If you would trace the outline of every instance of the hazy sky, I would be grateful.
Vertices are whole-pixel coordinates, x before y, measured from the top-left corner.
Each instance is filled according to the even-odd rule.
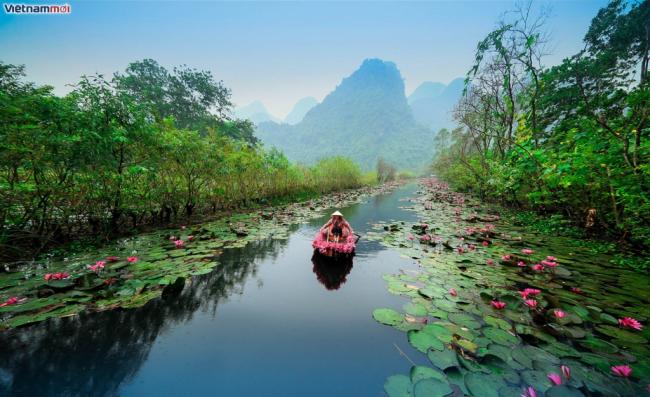
[[[72,14],[55,16],[39,15],[10,16],[0,10],[0,60],[8,63],[25,64],[30,80],[53,85],[61,95],[69,90],[66,84],[75,83],[82,74],[104,73],[109,75],[137,59],[154,58],[167,67],[182,64],[209,70],[233,90],[233,101],[241,106],[259,98],[275,116],[284,117],[299,98],[313,96],[320,100],[367,58],[375,57],[395,61],[405,79],[407,95],[423,81],[447,82],[464,74],[471,63],[476,45],[494,26],[500,15],[513,6],[515,1],[311,2],[129,1],[86,1],[71,1]],[[591,19],[606,0],[573,0],[535,2],[553,7],[549,27],[553,35],[554,55],[547,59],[547,64],[553,64],[577,51]],[[44,4],[61,4],[56,0],[49,0]]]

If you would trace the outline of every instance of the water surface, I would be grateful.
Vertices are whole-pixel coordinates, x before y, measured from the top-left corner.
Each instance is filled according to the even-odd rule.
[[[318,227],[326,221],[326,215],[307,224],[292,226],[287,240],[263,240],[242,248],[226,250],[219,258],[220,265],[210,274],[195,278],[180,291],[168,292],[141,308],[85,314],[72,318],[54,319],[29,327],[7,331],[0,335],[0,392],[9,396],[72,396],[281,395],[286,396],[383,395],[383,382],[390,374],[408,372],[411,364],[396,347],[418,363],[426,359],[409,345],[402,332],[377,324],[370,315],[376,307],[402,308],[403,300],[388,293],[382,275],[417,266],[413,262],[373,241],[361,239],[352,268],[335,269],[313,265],[310,242]],[[375,222],[392,220],[415,221],[416,213],[399,208],[410,205],[406,199],[416,191],[412,185],[341,210],[357,232],[364,234]]]

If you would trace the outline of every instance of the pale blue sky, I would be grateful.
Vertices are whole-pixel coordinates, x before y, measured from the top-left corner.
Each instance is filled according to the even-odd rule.
[[[130,61],[152,57],[168,67],[183,63],[210,71],[232,89],[234,102],[241,105],[260,99],[273,114],[283,118],[299,98],[313,96],[320,100],[367,58],[376,57],[396,62],[405,80],[407,94],[423,81],[440,81],[445,83],[464,74],[471,63],[477,42],[491,30],[502,13],[513,7],[514,1],[313,2],[130,1],[71,1],[72,14],[55,16],[37,15],[9,16],[0,11],[0,60],[10,63],[26,64],[29,78],[37,82],[55,85],[58,93],[67,93],[66,84],[76,82],[81,74],[108,73],[123,70]],[[607,1],[601,0],[535,1],[552,7],[549,29],[552,34],[554,54],[547,59],[547,64],[553,64],[580,50],[582,39],[591,19]],[[45,4],[57,4],[57,0],[48,0]]]

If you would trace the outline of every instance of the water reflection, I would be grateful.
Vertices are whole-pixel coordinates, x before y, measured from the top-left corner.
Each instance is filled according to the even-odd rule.
[[[198,310],[214,314],[220,301],[232,295],[241,293],[241,287],[248,278],[256,276],[258,259],[268,256],[276,257],[287,241],[269,239],[249,244],[246,248],[226,250],[219,260],[221,264],[211,273],[186,283],[179,283],[165,290],[162,299],[156,299],[141,308],[129,310],[117,310],[98,313],[82,314],[72,318],[54,319],[25,328],[10,330],[0,334],[0,396],[116,396],[121,383],[132,379],[147,359],[152,345],[159,335],[174,324],[189,321]]]
[[[322,255],[315,251],[312,257],[313,271],[316,275],[319,282],[328,290],[337,290],[347,281],[347,277],[352,269],[353,267],[353,256],[343,256],[339,258],[333,258]]]

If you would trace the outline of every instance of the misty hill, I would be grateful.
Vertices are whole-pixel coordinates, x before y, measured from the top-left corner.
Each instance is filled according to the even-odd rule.
[[[254,101],[248,105],[241,107],[236,108],[234,112],[238,118],[247,119],[251,120],[253,123],[257,124],[270,121],[279,122],[280,120],[269,113],[261,101]]]
[[[398,167],[414,169],[423,166],[431,159],[433,142],[433,132],[417,123],[406,100],[402,76],[394,63],[375,59],[364,60],[360,68],[340,83],[322,102],[309,110],[302,121],[294,126],[269,122],[258,124],[257,136],[269,146],[275,146],[282,150],[290,159],[307,163],[312,163],[322,157],[340,154],[354,159],[365,169],[373,169],[380,156]]]
[[[284,121],[285,123],[294,125],[302,121],[307,112],[317,105],[318,101],[312,97],[306,97],[299,100],[294,106],[290,113],[285,117]]]
[[[410,104],[421,99],[431,98],[438,97],[442,93],[446,86],[444,84],[437,82],[424,82],[419,85],[407,99],[409,104]]]
[[[446,86],[440,83],[426,82],[421,84],[409,97],[409,102],[415,118],[418,122],[437,132],[441,127],[451,129],[455,125],[452,119],[452,112],[454,107],[460,98],[464,87],[464,81],[461,77],[452,81]]]

